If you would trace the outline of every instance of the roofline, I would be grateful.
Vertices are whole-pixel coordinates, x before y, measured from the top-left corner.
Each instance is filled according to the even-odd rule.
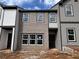
[[[57,5],[57,4],[61,5],[68,0],[60,0],[59,2],[50,8],[51,9]]]
[[[57,10],[19,10],[19,12],[57,12]]]
[[[4,8],[2,9],[23,9],[23,8],[16,5],[13,5],[9,6],[11,5],[6,5],[2,7]]]
[[[50,11],[52,10],[26,10],[22,8],[15,5],[9,6],[11,5],[4,5],[4,4],[0,2],[0,6],[1,5],[3,9],[15,9],[20,8],[19,12],[20,11],[26,12],[29,11],[31,12],[34,11],[32,12],[37,11],[42,11],[40,12],[44,11],[42,12]],[[61,4],[65,1],[63,0],[60,1],[56,4],[50,8],[50,9],[57,5],[57,4]]]
[[[63,5],[63,3],[68,1],[70,0],[60,0],[59,2],[50,8],[51,9],[57,5],[57,4],[62,5]]]
[[[1,1],[0,4],[1,7],[5,6],[5,3],[4,5]]]
[[[54,5],[49,9],[51,9],[57,5],[57,4],[61,4],[59,3],[63,0],[60,1]]]
[[[4,7],[3,5],[3,9],[17,9],[17,6],[13,5],[14,6],[9,6],[5,5]]]
[[[22,9],[23,9],[23,8],[16,5],[6,5],[0,2],[1,7],[4,9],[19,9],[17,8]]]
[[[64,5],[62,4],[68,1],[71,1],[69,0],[61,0],[59,4],[60,5]]]

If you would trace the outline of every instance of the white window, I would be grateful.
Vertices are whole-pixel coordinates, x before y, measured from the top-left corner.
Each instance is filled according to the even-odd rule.
[[[22,34],[22,44],[43,44],[43,34]]]
[[[57,13],[49,13],[49,23],[52,23],[57,21]]]
[[[27,34],[23,34],[22,37],[23,42],[21,43],[25,44],[28,44],[28,35]]]
[[[68,41],[76,41],[75,34],[75,29],[73,28],[69,28],[71,29],[67,29],[67,31]]]
[[[44,13],[37,13],[37,22],[44,22]]]
[[[23,13],[23,22],[28,22],[29,18],[29,14],[27,13]]]
[[[0,7],[0,18],[1,20],[2,9]]]
[[[36,37],[35,39],[35,34],[30,34],[30,44],[35,44],[35,43]]]
[[[65,5],[65,15],[68,16],[73,16],[73,5],[71,4],[67,4],[69,5]]]
[[[43,42],[43,35],[41,34],[37,34],[37,44],[42,44]]]

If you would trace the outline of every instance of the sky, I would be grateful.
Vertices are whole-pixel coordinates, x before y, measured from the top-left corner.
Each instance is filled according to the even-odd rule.
[[[0,0],[0,2],[1,2],[7,5],[16,5],[25,9],[32,10],[45,10],[49,9],[60,1],[61,0]]]

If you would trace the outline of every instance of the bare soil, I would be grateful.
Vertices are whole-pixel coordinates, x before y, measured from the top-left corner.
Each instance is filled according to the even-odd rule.
[[[56,49],[51,49],[51,50],[39,52],[41,53],[38,55],[28,54],[30,53],[24,52],[22,53],[17,51],[17,52],[12,53],[4,51],[0,52],[0,59],[75,59],[79,59],[79,53],[77,52],[73,54],[65,53],[63,53]],[[35,57],[33,58],[33,56],[37,56]],[[30,58],[30,57],[31,57],[32,58]]]

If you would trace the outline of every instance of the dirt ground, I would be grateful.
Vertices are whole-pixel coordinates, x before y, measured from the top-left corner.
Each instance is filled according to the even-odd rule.
[[[23,59],[27,57],[28,56],[23,53],[16,52],[12,53],[2,53],[1,51],[0,55],[0,59]]]
[[[52,49],[47,51],[42,51],[38,54],[40,55],[36,55],[30,54],[26,52],[20,53],[22,52],[17,52],[11,53],[3,51],[4,52],[0,52],[0,59],[79,59],[79,53],[78,52],[74,53],[73,54],[60,52],[60,51],[56,49]]]

